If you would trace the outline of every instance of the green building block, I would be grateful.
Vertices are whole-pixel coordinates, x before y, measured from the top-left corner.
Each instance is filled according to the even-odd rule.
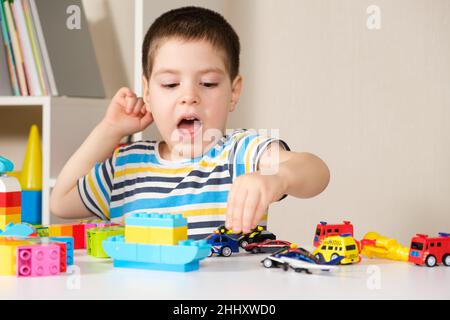
[[[123,226],[113,226],[111,227],[99,227],[95,228],[87,229],[86,233],[87,237],[87,255],[98,258],[107,258],[109,257],[105,252],[101,243],[109,237],[114,236],[120,236],[118,235],[124,236],[125,230]]]

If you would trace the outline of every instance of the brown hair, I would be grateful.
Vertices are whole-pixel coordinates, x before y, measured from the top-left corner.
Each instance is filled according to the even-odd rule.
[[[143,41],[142,52],[142,65],[144,75],[148,81],[152,72],[154,58],[161,40],[173,37],[185,40],[205,40],[211,43],[215,47],[224,51],[226,58],[225,64],[232,81],[238,75],[239,71],[239,66],[240,44],[238,36],[230,24],[218,13],[208,9],[199,7],[189,6],[172,10],[165,13],[155,20],[148,30]]]

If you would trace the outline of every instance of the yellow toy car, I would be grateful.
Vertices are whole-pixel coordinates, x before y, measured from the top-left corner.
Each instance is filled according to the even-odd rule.
[[[359,245],[353,237],[349,236],[331,236],[324,239],[321,244],[312,254],[322,263],[326,263],[339,257],[343,257],[340,264],[348,264],[357,263],[361,261],[361,257],[359,255]]]

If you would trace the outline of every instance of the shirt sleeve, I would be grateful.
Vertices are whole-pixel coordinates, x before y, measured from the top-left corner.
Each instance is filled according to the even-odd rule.
[[[88,174],[80,178],[79,179],[77,185],[80,197],[87,209],[100,218],[104,220],[110,220],[109,207],[113,185],[112,183],[114,174],[115,161],[119,148],[117,148],[114,152],[112,156],[107,159],[103,162],[97,163],[95,165]]]
[[[229,169],[232,180],[242,175],[257,171],[259,160],[264,152],[271,143],[279,143],[281,147],[290,152],[289,146],[281,139],[259,134],[255,131],[247,130],[243,130],[233,135],[233,140],[229,157],[229,161],[230,165]]]

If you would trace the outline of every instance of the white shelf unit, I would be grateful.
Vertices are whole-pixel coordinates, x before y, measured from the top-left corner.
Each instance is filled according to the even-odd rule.
[[[43,184],[42,189],[42,224],[48,224],[52,222],[49,205],[50,192],[60,171],[66,162],[81,144],[104,115],[110,100],[102,99],[55,97],[0,97],[0,154],[14,162],[15,170],[21,170],[26,148],[30,126],[34,124],[38,124],[41,137],[42,151],[43,158],[42,163]]]

